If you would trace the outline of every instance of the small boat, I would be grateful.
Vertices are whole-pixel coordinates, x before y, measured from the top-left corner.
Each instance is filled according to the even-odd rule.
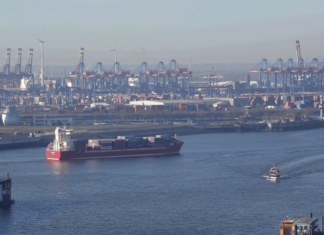
[[[7,208],[12,204],[14,203],[14,199],[11,196],[12,179],[9,176],[9,172],[7,175],[7,178],[4,178],[0,179],[0,208]]]
[[[280,172],[278,168],[277,168],[275,164],[274,164],[272,168],[270,168],[269,177],[271,179],[279,179],[280,177]]]

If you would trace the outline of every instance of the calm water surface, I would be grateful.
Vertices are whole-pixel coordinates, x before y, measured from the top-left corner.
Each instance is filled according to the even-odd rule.
[[[300,215],[307,217],[311,211],[317,219],[324,214],[324,155],[323,151],[324,129],[306,131],[275,133],[249,133],[209,134],[185,136],[178,137],[185,142],[180,156],[67,161],[63,162],[45,160],[44,148],[11,150],[0,152],[0,175],[4,177],[8,171],[13,179],[12,194],[16,201],[9,210],[0,210],[0,234],[271,234],[279,234],[280,221],[286,216],[296,218]],[[275,162],[282,173],[289,177],[279,182],[272,182],[262,178]]]

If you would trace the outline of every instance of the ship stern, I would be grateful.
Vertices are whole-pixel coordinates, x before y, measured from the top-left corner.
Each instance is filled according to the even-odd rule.
[[[60,160],[61,158],[61,151],[56,151],[47,149],[46,152],[46,158],[49,160]]]

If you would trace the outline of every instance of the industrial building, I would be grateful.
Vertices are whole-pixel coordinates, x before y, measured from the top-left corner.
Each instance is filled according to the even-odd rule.
[[[17,106],[26,117],[39,114],[43,115],[47,113],[54,117],[66,114],[115,113],[125,109],[127,113],[137,113],[146,110],[160,111],[166,109],[172,111],[226,110],[231,107],[254,106],[252,107],[266,106],[270,107],[281,106],[286,109],[318,108],[320,107],[320,95],[323,95],[322,88],[322,75],[324,71],[324,64],[318,58],[308,62],[301,57],[299,41],[296,41],[297,64],[291,59],[284,63],[281,59],[274,64],[269,64],[265,58],[253,69],[246,72],[251,73],[259,73],[259,81],[251,81],[249,74],[245,77],[245,81],[219,81],[223,77],[216,72],[214,68],[201,82],[193,81],[193,73],[191,69],[191,59],[188,67],[180,65],[176,60],[172,60],[167,64],[160,62],[155,66],[149,66],[146,62],[142,62],[134,71],[125,70],[117,61],[117,52],[115,48],[115,62],[111,68],[106,68],[99,62],[89,69],[85,64],[84,48],[80,48],[79,61],[74,70],[59,81],[54,79],[40,82],[42,86],[35,86],[32,70],[33,50],[29,49],[28,60],[25,70],[21,69],[22,48],[17,51],[17,63],[14,70],[10,71],[11,48],[6,50],[6,63],[0,75],[0,105],[3,107],[7,105]],[[4,126],[14,122],[19,124],[19,118],[6,118],[6,110],[2,116]],[[60,82],[66,79],[67,86]]]
[[[35,119],[34,118],[33,123],[35,126],[42,125],[52,126],[63,125],[72,125],[72,118],[48,118],[44,117],[43,119]]]
[[[204,109],[208,109],[214,107],[214,104],[217,104],[222,103],[224,107],[225,106],[236,106],[234,105],[240,106],[244,104],[248,104],[249,100],[246,98],[205,98],[207,99],[191,100],[161,100],[157,101],[149,100],[135,101],[131,101],[128,103],[132,106],[143,106],[145,110],[146,109],[149,109],[156,106],[162,106],[164,110],[165,109],[171,110],[172,111],[176,111],[178,107],[179,108],[181,109],[181,106],[188,106],[188,109],[182,109],[184,111],[198,111],[197,107],[204,107]]]

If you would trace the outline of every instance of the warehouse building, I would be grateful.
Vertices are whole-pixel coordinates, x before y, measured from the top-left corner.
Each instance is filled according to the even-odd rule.
[[[132,101],[130,103],[135,109],[139,107],[143,110],[153,110],[160,111],[164,109],[170,110],[171,112],[180,110],[187,111],[193,111],[206,110],[213,109],[216,103],[216,107],[223,103],[223,107],[229,107],[235,105],[240,106],[248,104],[248,99],[243,98],[243,99],[239,98],[240,102],[237,101],[233,98],[207,98],[209,99],[189,100],[162,100],[156,101],[152,100]]]
[[[203,98],[205,99],[193,100],[165,100],[153,101],[149,100],[135,101],[131,101],[130,104],[132,106],[141,106],[145,107],[156,106],[162,106],[166,109],[172,110],[172,107],[178,107],[182,104],[188,104],[188,106],[192,106],[194,107],[198,105],[203,105],[207,107],[211,107],[215,104],[221,104],[221,103],[228,107],[231,106],[235,106],[239,107],[250,104],[248,98]]]

